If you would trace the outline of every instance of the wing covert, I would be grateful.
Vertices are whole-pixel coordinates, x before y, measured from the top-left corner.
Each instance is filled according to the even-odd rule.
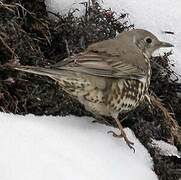
[[[121,59],[121,57],[116,55],[114,56],[105,53],[101,53],[92,51],[88,51],[88,52],[81,53],[72,57],[67,58],[61,62],[54,65],[53,67],[56,68],[60,69],[69,70],[77,72],[82,72],[87,74],[105,77],[119,78],[132,79],[140,79],[144,77],[145,76],[145,72],[143,70],[136,66],[132,64],[128,63],[126,63],[126,59]]]

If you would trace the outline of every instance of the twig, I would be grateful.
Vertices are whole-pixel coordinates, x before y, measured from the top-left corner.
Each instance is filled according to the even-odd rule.
[[[0,2],[0,7],[1,7],[8,10],[9,11],[14,13],[16,12],[12,9],[16,7],[15,5],[5,4],[1,1]]]
[[[170,31],[163,31],[163,33],[168,34],[174,35],[174,32]]]
[[[95,7],[96,0],[91,0],[93,8],[94,7]]]
[[[175,120],[173,119],[171,115],[173,113],[168,112],[168,111],[164,106],[159,98],[152,95],[149,96],[151,102],[154,106],[159,108],[163,113],[166,120],[170,121],[174,127],[176,127],[176,123],[177,124]]]
[[[162,112],[165,118],[164,118],[166,123],[171,130],[172,133],[171,138],[171,142],[169,143],[174,143],[176,139],[180,144],[181,142],[181,129],[176,120],[171,117],[172,113],[169,112],[164,106],[159,98],[152,95],[150,95],[149,98],[150,99],[152,104],[157,108],[159,108]]]
[[[64,41],[66,46],[66,50],[69,58],[70,55],[70,52],[68,42],[66,39]]]
[[[1,36],[0,35],[0,40],[3,46],[13,55],[15,55],[14,51],[8,46]]]

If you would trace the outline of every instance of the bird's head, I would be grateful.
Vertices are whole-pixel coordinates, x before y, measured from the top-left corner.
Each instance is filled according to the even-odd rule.
[[[167,42],[160,41],[157,37],[150,32],[142,29],[134,29],[130,31],[129,31],[131,35],[133,38],[134,43],[136,44],[138,48],[142,50],[143,52],[147,54],[148,57],[151,57],[152,53],[157,49],[164,47],[173,47],[173,45]]]

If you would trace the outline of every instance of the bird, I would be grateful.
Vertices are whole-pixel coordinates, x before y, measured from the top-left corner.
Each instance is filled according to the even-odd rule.
[[[128,146],[132,149],[134,149],[134,143],[129,140],[118,117],[120,113],[128,113],[136,108],[145,98],[149,94],[148,90],[150,85],[151,71],[150,59],[154,50],[164,47],[174,47],[171,43],[160,41],[152,32],[142,29],[131,29],[133,30],[123,32],[119,34],[113,39],[109,39],[94,43],[87,47],[84,52],[68,57],[61,61],[49,67],[27,66],[18,65],[13,68],[17,70],[40,75],[47,76],[56,81],[62,88],[62,89],[75,98],[86,107],[84,108],[98,117],[102,116],[106,117],[110,117],[114,120],[118,127],[119,133],[112,132],[114,137],[119,137],[124,139]]]

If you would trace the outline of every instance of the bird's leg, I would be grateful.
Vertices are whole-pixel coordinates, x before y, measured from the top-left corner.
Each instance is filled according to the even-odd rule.
[[[107,120],[108,119],[104,117],[97,114],[93,114],[93,117],[96,119],[91,122],[94,123],[100,123],[111,126],[111,123]]]
[[[117,122],[118,127],[121,132],[120,134],[116,134],[115,132],[111,131],[107,132],[110,133],[112,133],[114,137],[116,137],[121,138],[119,137],[124,138],[125,141],[129,147],[130,148],[134,150],[135,153],[135,150],[133,146],[135,144],[129,140],[125,132],[124,131],[123,127],[118,119],[119,118],[115,118],[116,124]]]

